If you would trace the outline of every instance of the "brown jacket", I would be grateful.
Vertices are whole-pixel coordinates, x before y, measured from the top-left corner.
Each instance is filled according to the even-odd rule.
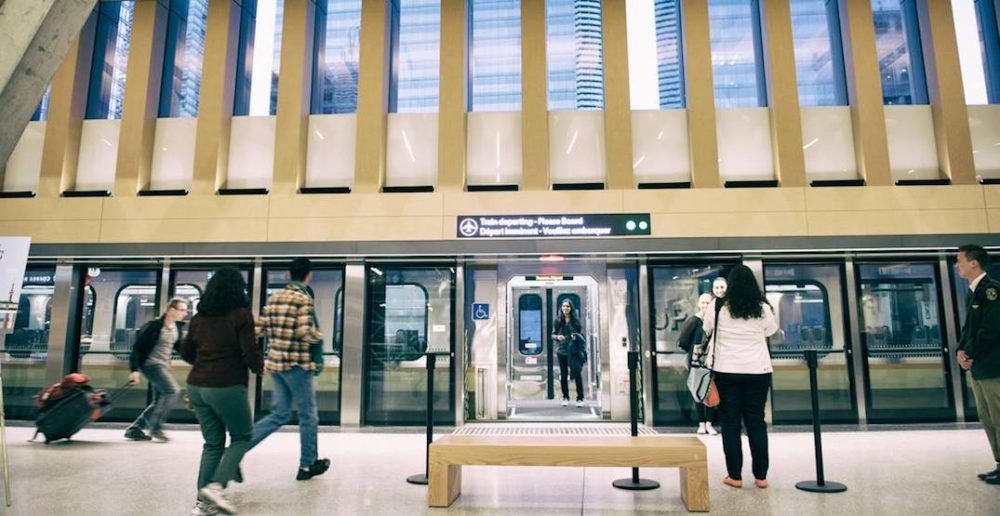
[[[263,368],[263,358],[254,335],[254,319],[248,308],[235,309],[223,316],[206,316],[200,313],[193,317],[188,327],[188,331],[181,346],[181,355],[184,360],[193,365],[187,379],[188,384],[203,387],[226,387],[238,385],[247,386],[249,379],[248,368],[255,373],[262,374]]]

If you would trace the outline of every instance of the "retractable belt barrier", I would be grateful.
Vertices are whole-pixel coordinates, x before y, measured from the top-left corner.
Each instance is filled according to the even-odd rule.
[[[628,358],[629,380],[629,387],[631,435],[634,437],[638,436],[638,411],[637,372],[639,360],[639,351],[635,349],[630,349],[627,353]],[[639,478],[639,467],[633,467],[631,478],[616,479],[612,484],[616,488],[628,490],[649,490],[659,488],[660,484],[653,480]]]
[[[426,357],[427,386],[426,427],[425,462],[425,469],[424,473],[411,475],[406,480],[408,483],[420,485],[428,485],[429,451],[430,445],[433,440],[433,430],[434,418],[433,414],[434,394],[434,372],[437,356],[450,356],[450,353],[444,352],[427,352],[424,356]]]
[[[844,484],[825,480],[824,471],[821,432],[821,426],[818,393],[818,382],[817,378],[818,360],[817,350],[805,350],[805,356],[809,370],[813,426],[814,442],[817,480],[803,481],[796,483],[796,488],[809,492],[828,493],[844,492],[848,489]]]

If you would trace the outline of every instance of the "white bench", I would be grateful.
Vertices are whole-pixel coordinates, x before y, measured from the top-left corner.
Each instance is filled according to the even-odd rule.
[[[614,467],[680,467],[680,487],[681,497],[688,511],[709,511],[709,499],[707,453],[704,445],[697,437],[683,436],[584,436],[572,437],[534,436],[494,436],[448,435],[433,442],[430,446],[428,504],[432,507],[449,507],[461,493],[461,465],[521,466]]]

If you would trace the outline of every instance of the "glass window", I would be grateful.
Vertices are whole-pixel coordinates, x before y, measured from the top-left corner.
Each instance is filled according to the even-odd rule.
[[[364,423],[374,425],[416,425],[425,423],[427,379],[425,351],[452,352],[454,315],[455,274],[451,267],[405,268],[372,266],[368,271],[368,293],[367,326]],[[434,381],[434,407],[436,423],[445,425],[454,423],[453,383],[452,365],[446,357],[438,357]]]
[[[523,355],[538,355],[542,353],[544,346],[542,319],[542,300],[538,294],[528,294],[520,296],[518,300],[518,350]],[[573,306],[580,306],[578,302]]]
[[[762,46],[759,14],[756,0],[708,0],[714,87],[716,106],[722,108],[763,107],[767,105],[762,54]]]
[[[520,0],[471,0],[472,41],[470,74],[471,80],[471,111],[495,112],[500,111],[517,111],[521,109],[521,39]]]
[[[438,111],[440,51],[440,0],[399,0],[392,2],[391,65],[388,107],[389,112],[429,112]]]
[[[96,18],[94,49],[91,67],[87,102],[85,119],[121,119],[123,106],[134,2],[130,1],[105,1],[97,4],[91,16]]]
[[[681,15],[680,0],[627,0],[627,17],[630,93],[632,110],[651,110],[686,107],[683,68]]]
[[[276,114],[278,95],[278,80],[280,65],[281,29],[282,29],[284,0],[257,0],[253,2],[244,0],[240,13],[241,17],[237,64],[236,90],[234,100],[234,115],[264,116]]]
[[[51,267],[28,267],[25,272],[18,304],[18,310],[11,333],[0,337],[5,347],[0,353],[0,366],[3,372],[4,413],[8,419],[33,419],[36,414],[33,397],[45,386],[45,371],[52,313],[52,302],[54,294],[54,279],[55,269]]]
[[[873,14],[884,104],[928,104],[928,98],[921,46],[919,26],[914,2],[902,2],[898,0],[872,0]]]
[[[1000,88],[1000,84],[996,84],[998,76],[996,68],[1000,65],[1000,45],[998,34],[995,5],[992,1],[952,0],[951,4],[957,39],[959,57],[962,73],[962,80],[967,104],[983,104],[1000,101],[991,89]],[[977,27],[976,32],[970,29]]]
[[[792,0],[790,5],[797,80],[800,104],[804,106],[844,105],[848,103],[838,7],[838,1],[816,0]]]
[[[599,110],[604,108],[601,8],[601,0],[546,0],[548,88],[548,110]]]
[[[316,6],[312,94],[311,105],[311,114],[355,113],[357,109],[360,46],[360,32],[361,0],[320,0]]]
[[[31,117],[31,121],[46,121],[49,105],[51,93],[51,82],[42,97],[36,110]]]
[[[204,53],[208,4],[208,0],[173,0],[169,4],[159,109],[159,117],[197,117],[198,111],[203,57]]]

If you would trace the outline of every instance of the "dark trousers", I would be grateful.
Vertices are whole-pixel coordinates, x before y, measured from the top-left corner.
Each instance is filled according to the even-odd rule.
[[[569,399],[569,389],[567,376],[571,376],[575,380],[576,394],[576,401],[582,401],[584,397],[582,379],[581,368],[570,368],[568,359],[568,355],[562,354],[557,354],[560,372],[560,380],[563,399]]]
[[[771,384],[771,374],[737,374],[716,372],[713,378],[718,389],[721,401],[719,408],[722,438],[728,476],[735,480],[742,480],[743,454],[741,432],[741,427],[745,427],[749,442],[752,459],[752,471],[755,479],[766,479],[769,464],[767,426],[764,418],[765,406]]]
[[[698,418],[698,422],[701,423],[711,422],[714,418],[716,410],[714,407],[707,407],[702,403],[694,403],[697,407]]]

